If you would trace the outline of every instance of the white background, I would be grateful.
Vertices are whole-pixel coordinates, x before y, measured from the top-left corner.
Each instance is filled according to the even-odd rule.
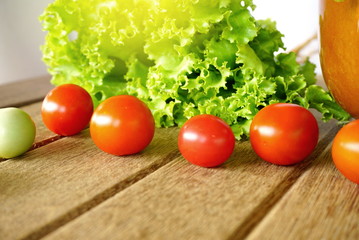
[[[46,68],[41,59],[41,53],[39,48],[43,43],[45,34],[41,30],[41,26],[38,20],[38,16],[42,13],[44,9],[52,0],[0,0],[0,85],[6,83],[39,76],[46,74]],[[316,33],[318,24],[318,1],[312,0],[253,0],[257,7],[253,15],[258,19],[263,19],[270,18],[277,21],[277,27],[281,32],[285,34],[284,42],[289,51]]]

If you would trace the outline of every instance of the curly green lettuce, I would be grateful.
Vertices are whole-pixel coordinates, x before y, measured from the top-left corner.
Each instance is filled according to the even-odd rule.
[[[316,84],[314,65],[308,61],[303,64],[297,63],[295,53],[277,53],[284,48],[282,40],[283,35],[276,29],[275,23],[269,20],[256,20],[250,13],[256,8],[251,0],[65,0],[57,0],[50,4],[40,18],[44,31],[48,31],[45,43],[42,47],[43,59],[52,75],[52,83],[56,84],[73,83],[82,86],[91,94],[96,105],[113,95],[128,94],[136,96],[145,102],[153,113],[157,127],[181,126],[187,119],[198,114],[212,114],[222,118],[231,126],[237,139],[244,136],[248,136],[250,123],[258,111],[268,104],[280,102],[296,103],[307,108],[314,108],[321,112],[324,120],[335,118],[341,121],[347,120],[350,116],[337,105],[329,93]]]

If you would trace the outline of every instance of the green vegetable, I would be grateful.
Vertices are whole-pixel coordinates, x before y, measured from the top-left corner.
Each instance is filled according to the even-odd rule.
[[[47,34],[45,44],[42,48],[44,61],[49,67],[53,84],[75,83],[83,87],[92,95],[96,104],[113,95],[126,94],[135,95],[146,103],[152,111],[158,127],[165,126],[181,125],[192,116],[204,113],[216,115],[225,120],[232,128],[237,138],[248,136],[250,123],[259,110],[270,103],[283,102],[293,102],[308,108],[313,107],[323,113],[323,119],[337,118],[341,121],[349,119],[349,115],[336,104],[328,92],[315,85],[314,65],[308,61],[301,65],[296,62],[296,55],[292,53],[277,53],[283,46],[282,35],[276,28],[275,23],[269,20],[257,21],[252,17],[251,12],[255,7],[251,0],[65,0],[57,0],[49,6],[40,18]]]
[[[0,111],[0,158],[12,158],[20,155],[27,151],[32,145],[34,141],[36,133],[35,125],[31,118],[27,113],[20,109],[16,108],[2,108]]]

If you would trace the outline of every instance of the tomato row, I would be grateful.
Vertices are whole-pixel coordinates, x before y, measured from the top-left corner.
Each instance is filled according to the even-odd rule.
[[[45,98],[42,105],[42,119],[47,128],[57,134],[64,136],[70,136],[78,133],[89,125],[91,137],[96,145],[102,150],[113,155],[128,155],[136,153],[144,149],[151,141],[154,135],[155,127],[154,119],[148,107],[136,97],[127,95],[115,96],[108,99],[102,103],[94,110],[92,99],[86,90],[79,86],[72,84],[65,84],[57,87],[50,91]]]
[[[155,131],[155,121],[149,108],[140,100],[134,96],[122,95],[109,98],[103,102],[94,110],[91,97],[85,89],[73,84],[65,84],[55,88],[48,93],[43,102],[41,112],[43,121],[47,128],[57,134],[64,136],[70,136],[78,133],[89,126],[91,137],[96,146],[105,152],[118,156],[135,154],[146,148],[152,141]],[[301,162],[311,154],[317,145],[319,133],[317,121],[311,112],[297,104],[277,103],[265,107],[259,111],[252,121],[250,128],[250,143],[255,153],[262,159],[268,162],[279,165],[291,165]],[[235,147],[235,137],[229,125],[221,119],[213,115],[203,114],[191,118],[181,127],[178,137],[178,148],[183,157],[193,164],[204,167],[215,167],[221,165],[230,158]],[[35,137],[35,126],[32,120],[24,111],[14,108],[0,109],[0,158],[12,158],[25,152],[31,147]],[[335,137],[332,148],[332,155],[335,165],[344,176],[354,182],[359,183],[359,119],[342,128]]]

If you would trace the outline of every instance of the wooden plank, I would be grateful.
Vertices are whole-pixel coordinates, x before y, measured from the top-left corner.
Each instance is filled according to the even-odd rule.
[[[23,106],[30,103],[33,103],[42,99],[53,87],[50,82],[50,76],[46,75],[47,76],[40,77],[13,83],[2,85],[0,87],[0,108],[7,107],[11,107],[9,106],[16,107]]]
[[[0,162],[0,239],[35,239],[43,236],[69,221],[150,173],[178,156],[177,146],[173,140],[177,135],[177,129],[157,129],[153,142],[141,153],[132,156],[118,157],[104,153],[95,146],[90,138],[88,130],[76,136],[64,138],[53,143],[26,153],[21,157]]]
[[[278,235],[286,236],[286,239],[322,239],[331,240],[344,239],[348,240],[352,239],[359,240],[359,185],[352,183],[341,175],[336,169],[332,161],[330,151],[330,145],[325,152],[316,160],[313,165],[296,183],[291,189],[255,229],[248,239],[260,239],[263,235],[267,239],[277,239]]]
[[[147,177],[128,188],[49,235],[44,239],[110,239],[115,236],[120,239],[219,239],[244,238],[293,184],[310,164],[312,160],[318,156],[328,144],[325,137],[327,133],[337,129],[333,123],[329,124],[321,124],[321,141],[310,158],[298,165],[286,167],[276,166],[262,161],[254,154],[248,141],[236,143],[235,151],[230,160],[220,167],[208,169],[195,166],[190,164],[181,157],[177,158]]]

